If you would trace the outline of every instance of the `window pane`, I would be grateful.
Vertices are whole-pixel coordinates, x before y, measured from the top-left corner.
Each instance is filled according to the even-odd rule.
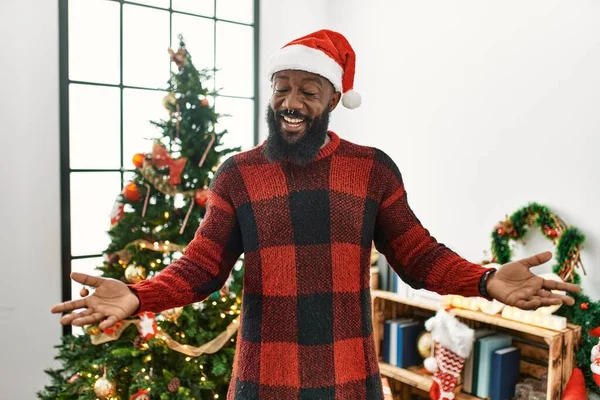
[[[127,0],[133,3],[143,4],[146,5],[164,8],[167,9],[169,8],[169,0]]]
[[[124,59],[123,69],[124,77],[124,84],[134,86],[161,88],[168,86],[170,60],[167,51],[169,44],[169,12],[126,4],[123,11],[124,15],[123,27]]]
[[[218,113],[223,114],[228,114],[231,116],[221,116],[217,125],[217,132],[226,129],[229,131],[223,137],[223,147],[233,147],[242,146],[242,150],[251,149],[254,145],[254,101],[247,99],[217,97],[215,101],[215,108]]]
[[[100,276],[102,272],[94,270],[97,266],[101,266],[103,262],[103,257],[94,257],[96,258],[91,258],[72,260],[71,263],[71,272],[81,272],[89,275]],[[77,299],[81,298],[80,291],[83,286],[77,282],[71,280],[71,299]],[[83,328],[74,326],[72,328],[72,333],[76,336],[83,334]],[[93,293],[93,288],[88,287],[90,294]]]
[[[119,41],[120,25],[119,19],[120,7],[119,3],[100,0],[70,0],[69,5],[69,24],[68,29],[69,39],[69,77],[73,80],[89,81],[116,84],[120,82],[119,68],[120,54],[120,45]]]
[[[253,23],[254,19],[253,0],[217,0],[217,18],[244,23]]]
[[[168,112],[162,105],[162,100],[167,92],[159,91],[132,89],[124,89],[123,97],[124,101],[123,117],[124,139],[124,167],[128,169],[136,168],[132,162],[133,156],[137,153],[148,153],[152,151],[152,143],[151,139],[162,136],[162,131],[150,123],[150,121],[158,122],[169,118]]]
[[[72,255],[79,255],[98,254],[103,252],[110,242],[107,232],[110,227],[110,215],[114,202],[120,191],[120,172],[94,172],[78,173],[71,173],[71,235]]]
[[[186,44],[187,49],[193,58],[193,62],[197,69],[201,70],[206,68],[212,70],[214,67],[214,20],[186,15],[185,14],[173,13],[172,24],[173,22],[172,47],[175,51],[179,45],[178,35],[182,34]],[[212,83],[208,88],[213,88]]]
[[[214,17],[214,0],[172,0],[172,8],[175,10],[202,15],[210,17]]]
[[[254,71],[253,36],[253,27],[223,22],[217,22],[217,38],[216,65],[217,69],[216,82],[217,88],[222,88],[221,94],[249,97],[253,96]]]
[[[119,88],[85,85],[71,84],[69,91],[69,114],[70,162],[71,168],[120,168],[120,99]]]

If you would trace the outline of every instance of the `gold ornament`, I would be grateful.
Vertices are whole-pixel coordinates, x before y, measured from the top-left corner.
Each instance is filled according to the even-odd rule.
[[[169,111],[171,113],[175,111],[175,107],[177,103],[177,100],[174,93],[172,92],[171,92],[162,99],[162,103],[163,107]]]
[[[176,322],[178,318],[182,313],[184,308],[180,307],[176,307],[174,308],[162,311],[161,314],[165,319],[172,322]]]
[[[98,335],[100,332],[100,330],[98,326],[96,325],[91,325],[85,329],[86,333],[91,336]]]
[[[126,268],[125,273],[125,277],[128,282],[134,284],[143,281],[146,277],[146,269],[142,266],[131,264]]]
[[[109,380],[105,377],[100,377],[94,384],[93,389],[96,396],[103,399],[114,396],[116,392],[116,388],[115,383]]]
[[[425,359],[431,356],[432,347],[433,345],[433,341],[432,336],[430,332],[424,331],[426,332],[421,333],[417,341],[417,348],[420,355]]]

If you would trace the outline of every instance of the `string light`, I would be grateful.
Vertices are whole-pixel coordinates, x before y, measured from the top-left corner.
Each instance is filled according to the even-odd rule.
[[[227,316],[223,313],[220,314],[221,318],[225,318]]]
[[[150,264],[153,269],[154,267],[155,269],[156,265],[154,262],[150,262],[152,263]]]
[[[203,377],[201,377],[201,381],[203,382],[207,380],[206,379],[203,375]]]
[[[170,243],[169,239],[168,241],[167,239],[165,242],[166,245],[169,245]]]
[[[145,377],[146,380],[150,380],[150,378],[147,374]]]
[[[185,360],[187,362],[189,362],[191,359],[191,357],[186,357]]]
[[[233,310],[236,310],[237,309],[237,305],[235,304],[231,306],[232,311]]]
[[[150,362],[152,360],[152,356],[151,355],[147,355],[144,360],[146,362]]]
[[[216,300],[215,302],[214,300],[212,303],[213,306],[216,306],[217,304]]]
[[[234,311],[229,311],[230,316],[231,315],[234,315]]]
[[[170,215],[168,211],[165,211],[164,215],[165,219],[169,219]]]
[[[200,365],[200,369],[203,369],[203,365]]]
[[[185,338],[185,334],[183,333],[182,332],[180,336],[182,337],[180,338]]]
[[[221,298],[222,302],[226,302],[227,298],[225,297],[223,297]]]
[[[141,243],[140,246],[141,248],[145,248],[146,246],[146,244],[145,243]]]
[[[215,399],[218,399],[219,397],[218,393],[217,395],[216,393],[214,396]]]
[[[141,372],[145,373],[146,372],[146,368],[142,368]]]

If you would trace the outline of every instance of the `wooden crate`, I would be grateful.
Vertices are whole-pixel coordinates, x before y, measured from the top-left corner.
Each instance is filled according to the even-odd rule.
[[[560,399],[574,366],[574,353],[581,337],[581,327],[569,324],[565,330],[555,331],[505,319],[498,315],[490,315],[480,312],[461,309],[450,309],[451,313],[464,323],[472,328],[491,328],[497,331],[507,333],[513,337],[513,345],[520,348],[522,356],[521,367],[521,377],[532,377],[539,379],[545,372],[548,376],[547,399]],[[409,398],[409,393],[424,393],[431,387],[432,378],[420,368],[403,369],[381,362],[381,351],[384,320],[405,316],[416,317],[424,320],[434,315],[440,305],[405,298],[392,292],[372,290],[374,335],[382,374],[400,382],[400,387],[396,386],[403,395],[399,398]],[[461,391],[460,383],[456,389],[456,399],[469,400],[480,399]]]

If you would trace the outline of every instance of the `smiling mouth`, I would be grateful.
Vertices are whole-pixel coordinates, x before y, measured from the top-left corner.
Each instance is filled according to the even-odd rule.
[[[303,133],[306,129],[306,122],[304,118],[298,117],[293,117],[282,115],[281,117],[280,115],[282,128],[284,132],[290,134],[295,135]]]

